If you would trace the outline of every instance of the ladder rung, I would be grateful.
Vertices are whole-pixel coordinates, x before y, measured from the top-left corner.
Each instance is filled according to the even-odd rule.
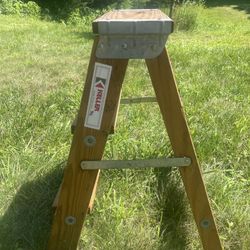
[[[147,168],[151,167],[155,168],[166,167],[176,167],[189,166],[191,163],[191,159],[186,157],[180,157],[178,158],[170,158],[160,159],[138,160],[112,160],[90,161],[82,161],[81,164],[81,168],[84,170],[107,169],[115,169],[136,168]]]

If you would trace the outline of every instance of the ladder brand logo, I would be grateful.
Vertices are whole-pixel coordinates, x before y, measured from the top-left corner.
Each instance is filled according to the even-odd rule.
[[[97,129],[99,130],[101,126],[102,118],[108,89],[112,67],[108,65],[97,63],[95,63],[95,67],[93,76],[92,81],[91,89],[89,97],[88,106],[84,124],[86,128],[87,127]]]
[[[90,111],[92,112],[96,111],[96,112],[100,111],[101,104],[105,88],[105,84],[106,80],[102,78],[97,77],[96,79],[95,90],[95,100],[94,111]]]

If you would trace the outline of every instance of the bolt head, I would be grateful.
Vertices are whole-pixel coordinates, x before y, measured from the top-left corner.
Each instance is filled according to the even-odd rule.
[[[95,145],[96,143],[96,138],[94,136],[90,135],[89,135],[85,137],[84,140],[85,145],[89,146],[90,147]]]
[[[205,229],[208,229],[211,225],[211,221],[208,219],[203,219],[200,223],[201,227]]]
[[[76,224],[76,218],[72,216],[67,216],[65,219],[65,223],[68,225],[72,225]]]
[[[151,50],[156,51],[157,50],[157,46],[158,45],[154,44],[152,45],[151,46]]]

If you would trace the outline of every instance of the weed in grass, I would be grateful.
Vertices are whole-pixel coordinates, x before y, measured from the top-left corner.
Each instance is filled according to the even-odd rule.
[[[173,18],[175,22],[175,29],[178,30],[183,30],[187,31],[189,30],[193,30],[196,28],[198,21],[198,17],[201,12],[202,12],[203,8],[203,1],[185,1],[181,4],[176,6],[174,10],[174,14]]]

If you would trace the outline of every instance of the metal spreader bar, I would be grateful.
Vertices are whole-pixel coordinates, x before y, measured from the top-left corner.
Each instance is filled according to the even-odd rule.
[[[82,161],[81,163],[81,167],[83,170],[87,170],[108,169],[123,169],[128,168],[126,169],[135,168],[147,168],[154,167],[152,168],[171,167],[180,167],[189,166],[191,163],[191,159],[186,157],[181,157],[179,158],[171,158],[159,159],[137,160],[113,160],[91,161]]]

